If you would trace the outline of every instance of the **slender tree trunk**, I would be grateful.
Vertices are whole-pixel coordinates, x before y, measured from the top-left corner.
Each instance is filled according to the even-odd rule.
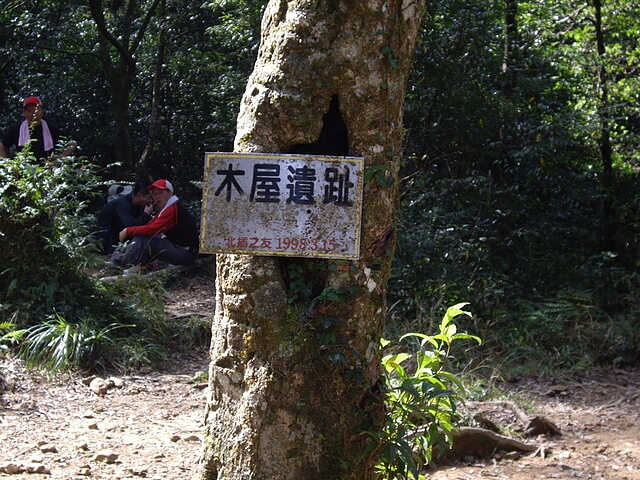
[[[121,5],[117,12],[111,11],[106,17],[102,0],[88,0],[91,14],[98,31],[99,55],[109,84],[112,100],[111,108],[114,116],[115,132],[114,145],[116,161],[122,164],[119,174],[123,175],[134,171],[135,164],[129,129],[129,105],[132,86],[136,73],[136,65],[135,54],[140,44],[161,0],[151,0],[142,18],[137,17],[138,4],[137,0],[131,0]]]
[[[605,190],[603,210],[603,222],[604,226],[603,239],[603,248],[608,251],[615,251],[616,224],[615,213],[612,203],[613,191],[613,165],[611,139],[610,135],[609,90],[606,62],[606,53],[604,33],[604,28],[602,22],[602,0],[593,0],[597,54],[599,59],[598,72],[599,94],[600,94],[599,103],[600,131],[599,146],[603,167],[602,184]]]
[[[518,24],[517,20],[518,6],[518,0],[506,0],[505,3],[504,49],[503,60],[503,71],[505,72],[516,63],[518,40]]]
[[[149,123],[148,139],[144,150],[138,162],[137,169],[138,176],[145,179],[149,174],[149,161],[153,153],[158,140],[158,129],[162,99],[163,74],[164,70],[163,66],[165,61],[165,52],[167,44],[167,36],[164,28],[161,28],[158,38],[158,48],[156,56],[152,96],[152,100]],[[159,15],[162,19],[164,15],[164,1],[159,7]]]
[[[505,0],[505,11],[504,16],[505,20],[504,31],[504,41],[503,64],[502,69],[504,78],[503,83],[503,91],[506,95],[510,95],[514,88],[516,83],[517,68],[519,61],[519,40],[517,14],[518,16],[518,0]]]
[[[365,186],[360,261],[305,260],[219,254],[217,265],[217,296],[210,366],[210,396],[207,407],[205,446],[200,480],[240,480],[371,479],[377,453],[375,444],[360,431],[381,429],[383,414],[379,377],[378,345],[386,313],[386,286],[391,262],[398,184],[388,181],[397,178],[401,152],[403,97],[423,7],[422,1],[380,0],[272,0],[265,10],[259,55],[242,102],[235,145],[236,152],[298,152],[363,156],[367,168],[378,172]],[[305,272],[305,283],[314,293],[342,292],[341,301],[290,301],[292,264]]]
[[[110,85],[112,101],[111,106],[114,118],[115,130],[115,160],[123,164],[119,169],[118,175],[124,176],[132,171],[133,159],[133,152],[129,128],[129,107],[132,82],[136,72],[132,65],[128,67],[121,65],[114,73],[114,77],[110,78]]]

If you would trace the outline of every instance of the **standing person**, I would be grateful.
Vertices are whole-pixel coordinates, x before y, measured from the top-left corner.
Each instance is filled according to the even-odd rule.
[[[103,253],[111,255],[119,241],[119,232],[126,227],[143,225],[149,222],[153,211],[152,196],[148,189],[150,182],[144,181],[139,181],[134,186],[131,192],[107,202],[100,211],[97,216],[97,224],[100,230],[95,234],[95,238],[101,243]]]
[[[23,103],[23,121],[9,129],[4,136],[0,145],[0,158],[9,158],[10,149],[14,148],[19,151],[26,147],[32,152],[37,159],[43,161],[53,155],[57,144],[62,137],[60,130],[43,119],[45,113],[40,99],[35,96],[28,96]],[[64,151],[60,156],[67,156],[71,154],[75,148],[75,142],[69,142]],[[55,161],[59,164],[59,158]]]
[[[147,265],[150,261],[158,259],[173,265],[191,265],[197,260],[199,244],[199,233],[195,219],[174,194],[173,187],[169,181],[160,178],[148,187],[155,204],[159,210],[158,214],[145,225],[126,227],[119,234],[119,240],[123,243],[126,239],[131,238],[130,242],[112,255],[112,262],[119,267],[128,267],[134,265]]]

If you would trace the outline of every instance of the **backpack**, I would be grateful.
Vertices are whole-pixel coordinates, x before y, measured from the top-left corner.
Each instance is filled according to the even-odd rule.
[[[133,191],[133,186],[127,185],[114,184],[109,186],[108,190],[107,203],[127,195]]]

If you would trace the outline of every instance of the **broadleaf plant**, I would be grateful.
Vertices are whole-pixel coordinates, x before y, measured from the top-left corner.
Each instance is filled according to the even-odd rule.
[[[384,432],[376,434],[366,432],[373,437],[372,448],[379,448],[381,453],[377,468],[381,478],[386,480],[405,479],[421,479],[425,478],[420,472],[421,468],[432,460],[434,454],[441,454],[453,441],[453,434],[458,422],[457,403],[464,392],[464,385],[454,374],[445,370],[453,341],[472,340],[482,343],[478,336],[458,332],[453,319],[461,315],[471,316],[470,312],[463,310],[466,303],[461,303],[448,308],[440,324],[438,334],[409,333],[402,336],[399,341],[415,339],[412,353],[395,351],[384,356],[382,362],[386,391],[385,402],[387,407]],[[390,349],[391,343],[383,339],[382,348]]]

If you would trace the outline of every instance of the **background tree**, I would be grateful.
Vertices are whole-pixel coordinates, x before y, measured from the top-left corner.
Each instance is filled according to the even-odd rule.
[[[134,0],[129,0],[124,3],[117,1],[107,6],[109,17],[105,16],[105,7],[101,0],[90,0],[89,5],[92,17],[96,25],[98,33],[98,43],[97,54],[103,66],[110,88],[112,109],[115,121],[115,157],[126,166],[130,166],[133,162],[129,131],[129,117],[128,113],[131,97],[132,85],[136,77],[136,54],[145,36],[146,31],[155,13],[160,0],[154,0],[147,5],[141,4]],[[107,17],[111,20],[108,26]]]
[[[603,166],[597,141],[600,137],[598,81],[596,47],[591,5],[581,2],[530,2],[518,4],[516,45],[518,61],[511,64],[508,89],[504,89],[504,20],[508,6],[498,2],[429,2],[421,46],[417,52],[407,100],[407,154],[401,225],[392,292],[395,317],[420,325],[412,329],[432,330],[430,322],[438,308],[462,300],[470,300],[477,317],[468,327],[483,336],[486,348],[496,348],[507,339],[509,354],[525,364],[532,351],[546,350],[540,361],[577,366],[587,358],[604,361],[633,361],[635,348],[621,347],[620,339],[638,338],[631,324],[637,302],[626,302],[636,287],[638,249],[632,232],[637,230],[637,176],[630,169],[635,166],[637,138],[636,107],[627,95],[635,81],[624,73],[634,71],[628,62],[637,56],[637,46],[628,36],[639,24],[628,11],[629,2],[609,3],[604,11],[617,12],[615,19],[607,14],[607,69],[617,81],[609,84],[611,122],[616,223],[615,251],[603,250],[603,233],[610,227],[602,209],[607,193],[602,180]],[[586,355],[584,350],[563,345],[557,331],[572,331],[585,315],[595,315],[599,321],[582,330],[584,345],[604,342],[611,347]],[[541,334],[552,325],[557,333]]]
[[[110,36],[119,43],[120,52],[104,38],[102,44],[114,55],[109,57],[101,54],[98,30],[88,5],[48,0],[37,5],[26,3],[19,8],[7,1],[0,18],[6,41],[0,47],[0,64],[5,68],[0,99],[0,122],[4,129],[21,118],[21,99],[33,93],[41,95],[47,111],[47,117],[73,135],[80,145],[80,153],[89,157],[102,167],[118,162],[122,163],[120,170],[103,172],[119,180],[132,180],[135,171],[148,172],[152,177],[169,177],[185,196],[200,196],[200,191],[191,184],[201,179],[204,151],[231,151],[239,100],[254,61],[262,2],[257,0],[231,2],[227,1],[201,5],[176,0],[165,3],[163,15],[150,17],[144,36],[135,37],[153,3],[129,2],[129,9],[122,3],[95,4],[96,16],[103,8],[104,28],[109,32],[130,32],[130,45],[115,33]],[[126,80],[124,68],[129,68],[135,59],[135,74],[128,91],[115,83]],[[116,148],[124,149],[129,135],[130,153],[116,153]],[[123,120],[118,127],[113,107],[120,104],[118,118]],[[118,99],[110,92],[109,71]],[[150,138],[154,138],[152,148],[146,148]],[[129,51],[136,48],[134,58]]]
[[[377,450],[360,430],[381,428],[380,358],[377,353],[384,318],[387,282],[393,245],[398,170],[401,150],[404,89],[423,7],[420,2],[383,1],[369,0],[344,2],[288,1],[275,0],[268,4],[263,20],[262,40],[256,65],[248,84],[239,115],[235,150],[241,152],[297,152],[364,156],[367,170],[381,173],[365,186],[361,258],[355,262],[309,261],[221,254],[217,264],[217,304],[211,353],[210,384],[212,395],[208,402],[206,443],[201,480],[235,479],[248,476],[257,479],[373,478]],[[310,288],[293,301],[294,281],[303,278]]]

